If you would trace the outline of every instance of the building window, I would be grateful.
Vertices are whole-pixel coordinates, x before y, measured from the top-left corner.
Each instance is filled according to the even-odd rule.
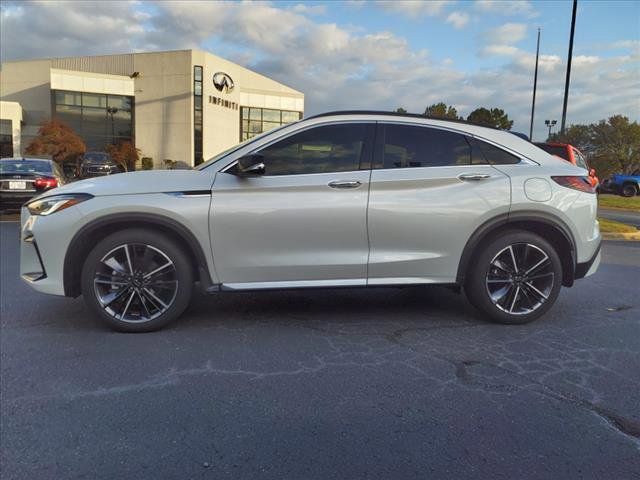
[[[282,125],[294,122],[302,118],[302,113],[297,111],[292,111],[269,109],[246,107],[241,107],[241,125],[240,140],[244,141],[256,135],[270,130]]]
[[[13,145],[12,124],[12,120],[8,119],[2,119],[0,122],[0,158],[13,157]]]
[[[194,66],[194,164],[198,165],[203,162],[203,82],[203,66]]]
[[[68,125],[84,140],[88,150],[102,150],[109,144],[116,144],[122,142],[129,142],[134,143],[134,130],[133,126],[134,108],[134,97],[128,96],[112,95],[56,90],[52,90],[52,98],[54,117]]]

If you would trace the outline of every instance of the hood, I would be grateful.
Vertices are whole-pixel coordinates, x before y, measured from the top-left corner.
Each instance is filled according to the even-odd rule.
[[[112,195],[141,194],[205,190],[210,190],[213,182],[211,171],[183,170],[149,170],[116,174],[102,177],[87,179],[70,183],[57,189],[48,191],[46,195],[69,193],[87,193],[95,196]]]

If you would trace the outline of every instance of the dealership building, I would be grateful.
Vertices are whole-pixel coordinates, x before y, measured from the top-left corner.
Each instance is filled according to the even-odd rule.
[[[234,145],[259,133],[302,118],[304,110],[304,94],[241,66],[201,50],[181,50],[175,51],[98,56],[57,58],[3,62],[0,71],[0,109],[2,156],[20,156],[44,120],[60,119],[83,138],[89,150],[103,150],[106,145],[126,141],[132,142],[140,151],[142,157],[152,157],[155,168],[162,168],[166,159],[193,166]]]

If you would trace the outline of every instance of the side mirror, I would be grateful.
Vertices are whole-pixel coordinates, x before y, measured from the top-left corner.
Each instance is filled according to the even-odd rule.
[[[263,157],[259,154],[250,154],[239,158],[237,161],[237,176],[255,176],[264,175],[265,171],[265,166],[263,162]]]

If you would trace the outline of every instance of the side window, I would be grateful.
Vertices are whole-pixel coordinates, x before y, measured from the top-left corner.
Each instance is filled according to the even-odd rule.
[[[589,169],[589,167],[584,157],[578,151],[574,149],[573,151],[575,160],[576,160],[576,165],[580,167],[585,169]]]
[[[472,152],[471,147],[463,135],[443,130],[419,126],[395,125],[387,124],[385,128],[383,159],[383,168],[387,169],[394,168],[410,168],[444,166],[467,165],[471,164]]]
[[[516,164],[520,162],[520,158],[490,144],[477,139],[473,139],[473,142],[481,151],[488,163],[495,165]]]
[[[365,145],[368,130],[373,125],[365,124],[352,124],[346,123],[317,127],[298,133],[256,152],[263,156],[266,175],[291,175],[351,171],[358,170]]]

